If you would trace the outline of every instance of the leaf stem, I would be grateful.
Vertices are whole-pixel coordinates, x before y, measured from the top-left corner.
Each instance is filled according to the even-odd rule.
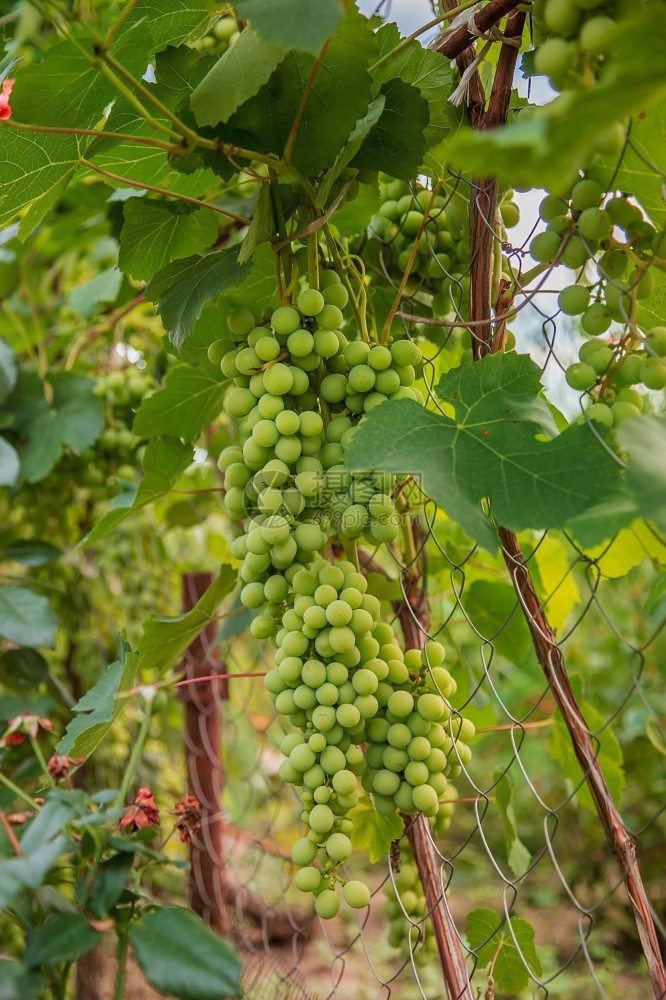
[[[55,788],[56,784],[48,769],[48,767],[40,746],[37,739],[30,734],[29,733],[29,738],[33,751],[43,773],[48,783],[51,787]]]
[[[10,118],[3,125],[26,131],[41,133],[88,136],[98,138],[107,138],[122,141],[129,141],[144,145],[163,149],[168,152],[178,152],[183,150],[180,145],[153,138],[136,136],[131,134],[91,129],[84,129],[44,126],[40,126],[17,122]]]
[[[104,63],[100,66],[100,70],[114,86],[125,98],[144,120],[154,129],[170,136],[172,135],[172,129],[156,119],[151,114],[138,98],[108,66]]]
[[[29,805],[32,810],[39,810],[40,806],[17,785],[0,770],[0,783],[4,785],[9,790],[13,792],[15,796],[28,805]]]
[[[80,164],[101,175],[128,186],[153,192],[163,196],[177,199],[200,207],[207,208],[236,222],[243,225],[249,225],[251,220],[241,216],[208,202],[152,185],[130,179],[106,170],[85,159],[81,159]]]
[[[113,996],[113,1000],[124,1000],[125,992],[126,965],[129,941],[127,928],[123,928],[117,931],[118,940],[116,954],[116,959],[117,965],[115,983]]]
[[[104,52],[110,48],[120,29],[138,0],[128,0],[123,10],[117,17],[100,43],[100,50]]]
[[[149,734],[152,720],[152,704],[146,706],[145,712],[138,735],[132,749],[130,756],[119,790],[113,806],[120,809],[125,803],[126,798],[147,739]]]

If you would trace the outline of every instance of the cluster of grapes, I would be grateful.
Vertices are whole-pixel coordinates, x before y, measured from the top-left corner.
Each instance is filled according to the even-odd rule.
[[[422,812],[436,818],[448,775],[469,759],[465,742],[474,730],[454,723],[445,699],[456,685],[441,665],[444,649],[435,643],[424,660],[419,652],[403,655],[391,626],[380,621],[380,602],[367,591],[367,581],[351,561],[327,562],[321,555],[331,535],[345,546],[361,535],[374,546],[394,539],[399,529],[391,475],[350,475],[343,466],[344,452],[366,412],[390,398],[422,399],[413,385],[421,351],[408,340],[386,346],[348,339],[342,331],[348,294],[336,271],[323,270],[319,291],[303,281],[292,305],[282,305],[259,324],[250,310],[236,310],[228,316],[229,337],[211,344],[208,356],[232,382],[224,405],[236,428],[239,442],[224,449],[218,463],[225,477],[225,509],[230,518],[243,524],[243,534],[233,542],[232,553],[241,560],[242,604],[260,611],[250,626],[256,638],[275,637],[275,665],[264,681],[277,710],[294,728],[283,740],[282,778],[301,787],[307,835],[294,844],[293,861],[302,867],[295,882],[301,890],[315,893],[315,910],[323,917],[333,917],[339,910],[338,884],[348,905],[359,908],[368,904],[370,891],[359,881],[345,881],[339,871],[352,852],[350,811],[358,803],[357,782],[361,774],[380,811]],[[369,742],[374,760],[367,760],[362,748]]]
[[[568,200],[549,193],[541,202],[540,213],[548,228],[532,240],[530,251],[537,260],[548,263],[558,259],[572,269],[581,269],[580,281],[562,289],[557,303],[565,315],[580,317],[581,332],[594,339],[585,342],[579,350],[579,360],[568,367],[565,378],[578,391],[598,390],[587,415],[609,427],[641,412],[645,397],[632,386],[642,383],[649,390],[660,390],[666,385],[665,346],[660,327],[641,335],[635,323],[637,303],[654,292],[655,280],[649,263],[659,244],[660,234],[643,216],[642,212],[624,196],[606,196],[593,168],[574,184]],[[596,281],[586,281],[585,266],[595,257]]]
[[[408,961],[412,955],[415,962],[419,965],[427,964],[429,957],[438,950],[431,922],[425,919],[428,912],[426,902],[417,867],[414,861],[409,844],[401,842],[399,855],[393,867],[393,877],[384,883],[384,893],[386,897],[384,913],[389,923],[388,941],[391,946],[400,950],[404,961]],[[419,929],[417,934],[416,929],[417,924]]]
[[[382,241],[382,264],[400,280],[410,264],[416,240],[416,254],[410,270],[414,281],[432,293],[438,295],[450,306],[451,296],[459,288],[461,301],[466,301],[469,289],[467,273],[469,262],[469,246],[464,229],[444,195],[434,195],[426,186],[416,185],[413,190],[403,181],[394,179],[385,174],[380,174],[380,191],[383,200],[378,213],[371,220],[369,233]]]
[[[545,39],[536,50],[534,63],[536,72],[548,76],[553,89],[560,91],[588,85],[597,78],[611,49],[616,33],[617,0],[536,0],[534,11],[536,22]],[[599,137],[598,151],[604,153],[619,152],[624,140],[624,128],[614,125]]]
[[[235,17],[227,15],[221,17],[212,23],[207,32],[195,40],[191,45],[200,52],[210,52],[218,56],[234,45],[239,36],[238,26]]]

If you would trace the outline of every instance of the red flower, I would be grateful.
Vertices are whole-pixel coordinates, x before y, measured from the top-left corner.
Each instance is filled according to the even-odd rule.
[[[184,843],[190,843],[201,828],[202,806],[198,799],[195,796],[187,794],[182,801],[176,803],[173,815],[178,816],[175,827],[179,832],[180,839]]]
[[[53,730],[53,723],[47,718],[31,713],[24,713],[16,717],[8,720],[8,727],[2,741],[4,745],[19,745],[23,743],[27,735],[36,738],[40,728],[47,730]]]
[[[3,80],[2,89],[0,93],[0,120],[5,120],[9,118],[12,112],[9,102],[14,80],[9,78]]]
[[[159,814],[152,791],[146,787],[140,787],[134,800],[120,819],[118,825],[122,828],[130,826],[137,830],[150,826],[159,826]]]

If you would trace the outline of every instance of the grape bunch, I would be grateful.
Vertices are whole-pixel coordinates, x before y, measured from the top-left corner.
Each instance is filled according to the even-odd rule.
[[[579,281],[562,289],[558,298],[558,306],[564,314],[579,318],[581,332],[589,338],[580,348],[578,361],[567,367],[566,380],[573,389],[594,393],[587,415],[610,428],[639,413],[644,408],[645,396],[633,386],[641,384],[648,390],[661,390],[666,384],[665,343],[659,327],[641,332],[635,320],[641,300],[655,292],[655,280],[651,262],[660,244],[660,235],[639,209],[624,196],[604,193],[601,175],[593,168],[574,184],[567,199],[549,193],[540,204],[540,216],[547,224],[547,229],[532,240],[530,251],[535,259],[547,263],[559,260],[572,269],[580,269]],[[587,270],[593,260],[596,276],[588,275]]]
[[[466,743],[474,729],[452,714],[445,699],[455,691],[455,682],[441,665],[445,651],[438,643],[404,655],[391,626],[380,620],[380,601],[367,591],[367,580],[350,559],[333,561],[337,547],[355,554],[356,541],[392,544],[399,532],[400,516],[414,491],[396,489],[396,477],[385,474],[351,474],[344,468],[344,453],[366,412],[390,398],[423,399],[414,385],[422,354],[413,342],[401,339],[387,345],[352,339],[343,331],[348,292],[335,270],[324,269],[317,289],[302,279],[287,303],[258,321],[250,309],[232,310],[227,319],[228,335],[210,345],[209,357],[230,381],[224,407],[233,424],[237,442],[224,449],[217,464],[224,474],[226,514],[243,527],[231,550],[241,564],[241,603],[258,612],[250,627],[255,637],[276,642],[275,665],[264,681],[278,713],[291,725],[282,742],[281,778],[300,787],[307,833],[294,844],[292,858],[301,868],[295,882],[301,890],[314,893],[316,913],[325,918],[337,914],[341,896],[352,909],[368,905],[370,893],[361,882],[346,880],[342,869],[352,852],[350,811],[358,804],[359,777],[380,811],[423,812],[435,820],[448,778],[470,759]]]
[[[404,961],[409,961],[412,956],[417,965],[426,965],[431,955],[436,954],[437,948],[436,941],[431,923],[427,920],[428,908],[416,865],[409,844],[402,841],[391,879],[387,879],[383,887],[385,898],[384,913],[389,923],[388,944],[399,950]]]

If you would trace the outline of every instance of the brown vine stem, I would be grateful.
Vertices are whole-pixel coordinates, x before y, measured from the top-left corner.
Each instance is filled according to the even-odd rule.
[[[635,843],[615,805],[598,758],[595,742],[571,688],[564,658],[556,637],[539,600],[529,569],[515,533],[499,525],[498,533],[504,559],[530,631],[537,658],[569,733],[574,751],[595,804],[598,815],[609,845],[618,863],[629,897],[655,996],[659,998],[666,996],[666,974],[654,922],[636,858]],[[472,199],[470,209],[471,252],[474,261],[470,294],[470,319],[480,327],[474,344],[474,359],[478,359],[493,351],[491,312],[488,294],[493,270],[493,232],[494,211],[490,213],[493,196],[492,182],[482,181],[478,184],[485,197]],[[517,51],[516,47],[504,45],[501,50],[488,109],[480,122],[471,111],[472,124],[480,128],[493,128],[504,123],[509,102]],[[508,19],[505,35],[510,38],[521,38],[525,14],[517,10]]]
[[[249,225],[251,220],[207,202],[159,187],[136,181],[108,171],[85,159],[81,159],[80,164],[101,175],[120,183],[139,189],[150,191],[166,197],[174,198],[200,207],[209,209],[242,225]]]
[[[441,868],[441,861],[427,819],[421,814],[410,817],[403,816],[406,832],[419,873],[425,896],[427,908],[434,932],[449,1000],[473,1000],[473,993],[460,940],[447,903]],[[406,649],[422,649],[427,641],[430,621],[429,608],[423,577],[419,578],[416,568],[413,564],[403,570],[406,598],[397,604],[396,609],[402,627]],[[414,552],[422,550],[420,524],[413,522]]]
[[[477,34],[485,34],[494,26],[508,13],[518,6],[520,0],[491,0],[473,19]],[[471,32],[467,26],[463,24],[455,32],[448,34],[440,41],[435,40],[434,47],[449,59],[456,58],[473,43],[476,35]]]
[[[83,129],[49,126],[40,126],[17,122],[10,118],[3,123],[3,128],[10,128],[40,133],[87,136],[97,138],[107,138],[119,141],[128,141],[143,145],[159,148],[174,153],[182,151],[182,146],[162,140],[122,133],[92,129]]]

